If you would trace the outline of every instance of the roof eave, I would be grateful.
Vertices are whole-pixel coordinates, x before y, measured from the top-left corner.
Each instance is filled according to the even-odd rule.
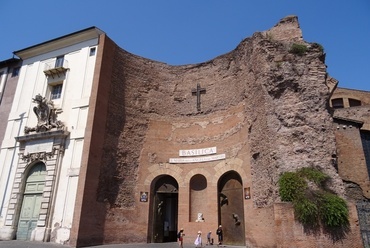
[[[88,40],[96,38],[105,33],[94,26],[89,28],[72,33],[61,37],[44,42],[24,49],[12,52],[17,56],[23,60],[42,54],[62,48],[66,47]]]
[[[21,60],[19,59],[15,58],[11,58],[6,60],[0,61],[0,68],[10,66],[16,64]]]

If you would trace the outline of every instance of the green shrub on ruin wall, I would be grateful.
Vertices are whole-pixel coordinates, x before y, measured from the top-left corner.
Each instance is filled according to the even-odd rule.
[[[305,54],[307,50],[308,49],[306,45],[294,43],[291,47],[289,51],[291,53],[301,56]]]
[[[295,217],[305,228],[305,230],[315,231],[322,226],[325,232],[331,236],[334,241],[339,240],[345,236],[349,229],[349,214],[346,202],[340,197],[331,192],[325,188],[325,183],[331,178],[319,170],[314,168],[302,168],[295,172],[286,172],[282,174],[279,180],[279,193],[282,200],[283,201],[293,202]],[[308,182],[314,183],[317,187],[308,187]]]
[[[279,193],[282,200],[282,201],[286,201],[291,202],[300,197],[300,194],[303,194],[307,187],[307,184],[305,180],[296,173],[294,172],[286,172],[280,177],[279,184]]]
[[[305,178],[310,181],[314,182],[317,186],[321,187],[325,186],[323,185],[329,178],[329,176],[318,170],[311,167],[304,167],[297,171],[297,173],[301,178]]]
[[[343,226],[349,225],[349,221],[348,210],[346,203],[343,199],[338,196],[328,192],[324,192],[319,195],[320,200],[320,204],[319,204],[321,216],[322,221],[325,226],[329,228],[337,228]]]
[[[316,204],[311,200],[303,197],[296,200],[294,202],[294,207],[295,215],[298,221],[304,225],[310,227],[310,228],[318,226],[318,224],[316,220],[318,219],[318,208]]]

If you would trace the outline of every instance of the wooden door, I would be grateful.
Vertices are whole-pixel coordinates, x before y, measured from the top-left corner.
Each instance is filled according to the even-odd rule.
[[[41,208],[42,194],[44,186],[45,181],[44,181],[46,173],[45,166],[44,164],[40,162],[31,168],[27,178],[23,198],[21,210],[18,223],[17,233],[16,240],[30,240],[32,232],[36,227],[39,216],[40,208]]]
[[[20,215],[20,217],[17,232],[17,240],[30,240],[32,231],[36,228],[41,204],[42,195],[40,194],[35,194],[31,195],[25,195],[23,199],[22,208]]]
[[[218,187],[219,199],[219,224],[222,225],[223,233],[223,244],[229,245],[244,246],[245,244],[244,218],[243,191],[242,182],[240,176],[235,172],[230,172],[221,177]]]

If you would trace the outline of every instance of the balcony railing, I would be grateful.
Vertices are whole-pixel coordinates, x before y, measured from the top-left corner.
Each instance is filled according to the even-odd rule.
[[[59,60],[57,64],[56,62],[57,60],[55,59],[47,63],[45,63],[44,69],[44,73],[46,76],[50,76],[54,78],[54,76],[56,76],[60,77],[61,75],[65,75],[66,71],[69,69],[67,60],[63,60],[61,64]]]

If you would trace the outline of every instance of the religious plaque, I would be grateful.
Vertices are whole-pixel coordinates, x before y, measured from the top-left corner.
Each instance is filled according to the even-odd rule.
[[[248,188],[244,188],[245,195],[245,199],[250,199],[251,198],[250,191],[250,187],[246,187]]]
[[[148,192],[140,192],[140,202],[147,202],[148,200]]]

